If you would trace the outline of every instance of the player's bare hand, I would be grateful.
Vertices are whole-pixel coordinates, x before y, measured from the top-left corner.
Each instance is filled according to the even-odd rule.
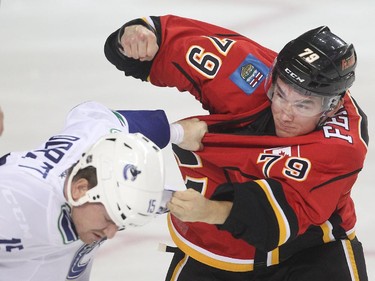
[[[172,214],[181,220],[187,222],[204,222],[212,224],[223,224],[229,215],[232,206],[232,202],[222,201],[213,201],[206,198],[200,193],[192,189],[188,189],[184,191],[176,191],[173,195],[172,199],[168,202],[167,206]]]
[[[197,118],[193,118],[191,119],[186,119],[175,122],[182,126],[184,131],[184,136],[183,140],[179,145],[181,148],[192,151],[198,151],[203,149],[202,139],[207,132],[208,131],[206,122],[202,121],[201,121]]]
[[[157,39],[155,34],[151,31],[145,27],[141,25],[132,25],[134,26],[129,26],[125,28],[124,33],[121,38],[119,43],[120,43],[123,49],[119,50],[126,56],[134,59],[138,59],[141,61],[149,61],[153,59],[157,52],[159,48],[157,44]]]
[[[4,120],[3,122],[4,118],[4,115],[0,107],[0,135],[1,137],[4,127]]]

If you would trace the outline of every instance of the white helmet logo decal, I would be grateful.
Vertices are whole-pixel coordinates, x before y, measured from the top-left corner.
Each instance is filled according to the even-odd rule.
[[[133,181],[136,180],[137,176],[141,173],[141,171],[137,169],[137,167],[131,164],[126,164],[123,170],[123,175],[125,179],[125,180],[129,180]]]

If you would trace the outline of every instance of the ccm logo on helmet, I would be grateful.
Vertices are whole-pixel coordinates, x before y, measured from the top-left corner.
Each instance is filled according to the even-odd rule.
[[[295,80],[301,83],[302,83],[306,80],[304,79],[303,79],[293,72],[288,68],[285,68],[285,72]]]
[[[137,170],[136,166],[135,166],[131,164],[126,164],[123,170],[123,175],[125,179],[125,180],[129,180],[134,181],[141,172],[142,171]]]

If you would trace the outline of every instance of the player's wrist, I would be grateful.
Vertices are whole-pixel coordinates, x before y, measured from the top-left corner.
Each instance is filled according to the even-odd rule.
[[[221,225],[219,224],[224,224],[224,223],[228,217],[232,207],[233,203],[228,201],[210,201],[211,209],[210,214],[211,214],[208,218],[207,223]]]
[[[182,143],[182,142],[184,138],[184,130],[181,124],[177,123],[174,123],[170,124],[170,142],[177,145]]]

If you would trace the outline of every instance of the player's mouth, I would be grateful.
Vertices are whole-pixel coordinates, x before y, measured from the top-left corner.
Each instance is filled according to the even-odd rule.
[[[286,124],[280,121],[279,121],[276,126],[278,130],[281,130],[285,132],[289,132],[294,130],[294,127],[289,125],[290,124]]]
[[[281,122],[278,122],[275,127],[277,135],[281,137],[286,137],[294,135],[295,129],[295,127],[287,125]]]
[[[96,233],[93,233],[93,238],[94,236],[93,241],[96,242],[94,241],[99,241],[104,238],[104,236]]]

